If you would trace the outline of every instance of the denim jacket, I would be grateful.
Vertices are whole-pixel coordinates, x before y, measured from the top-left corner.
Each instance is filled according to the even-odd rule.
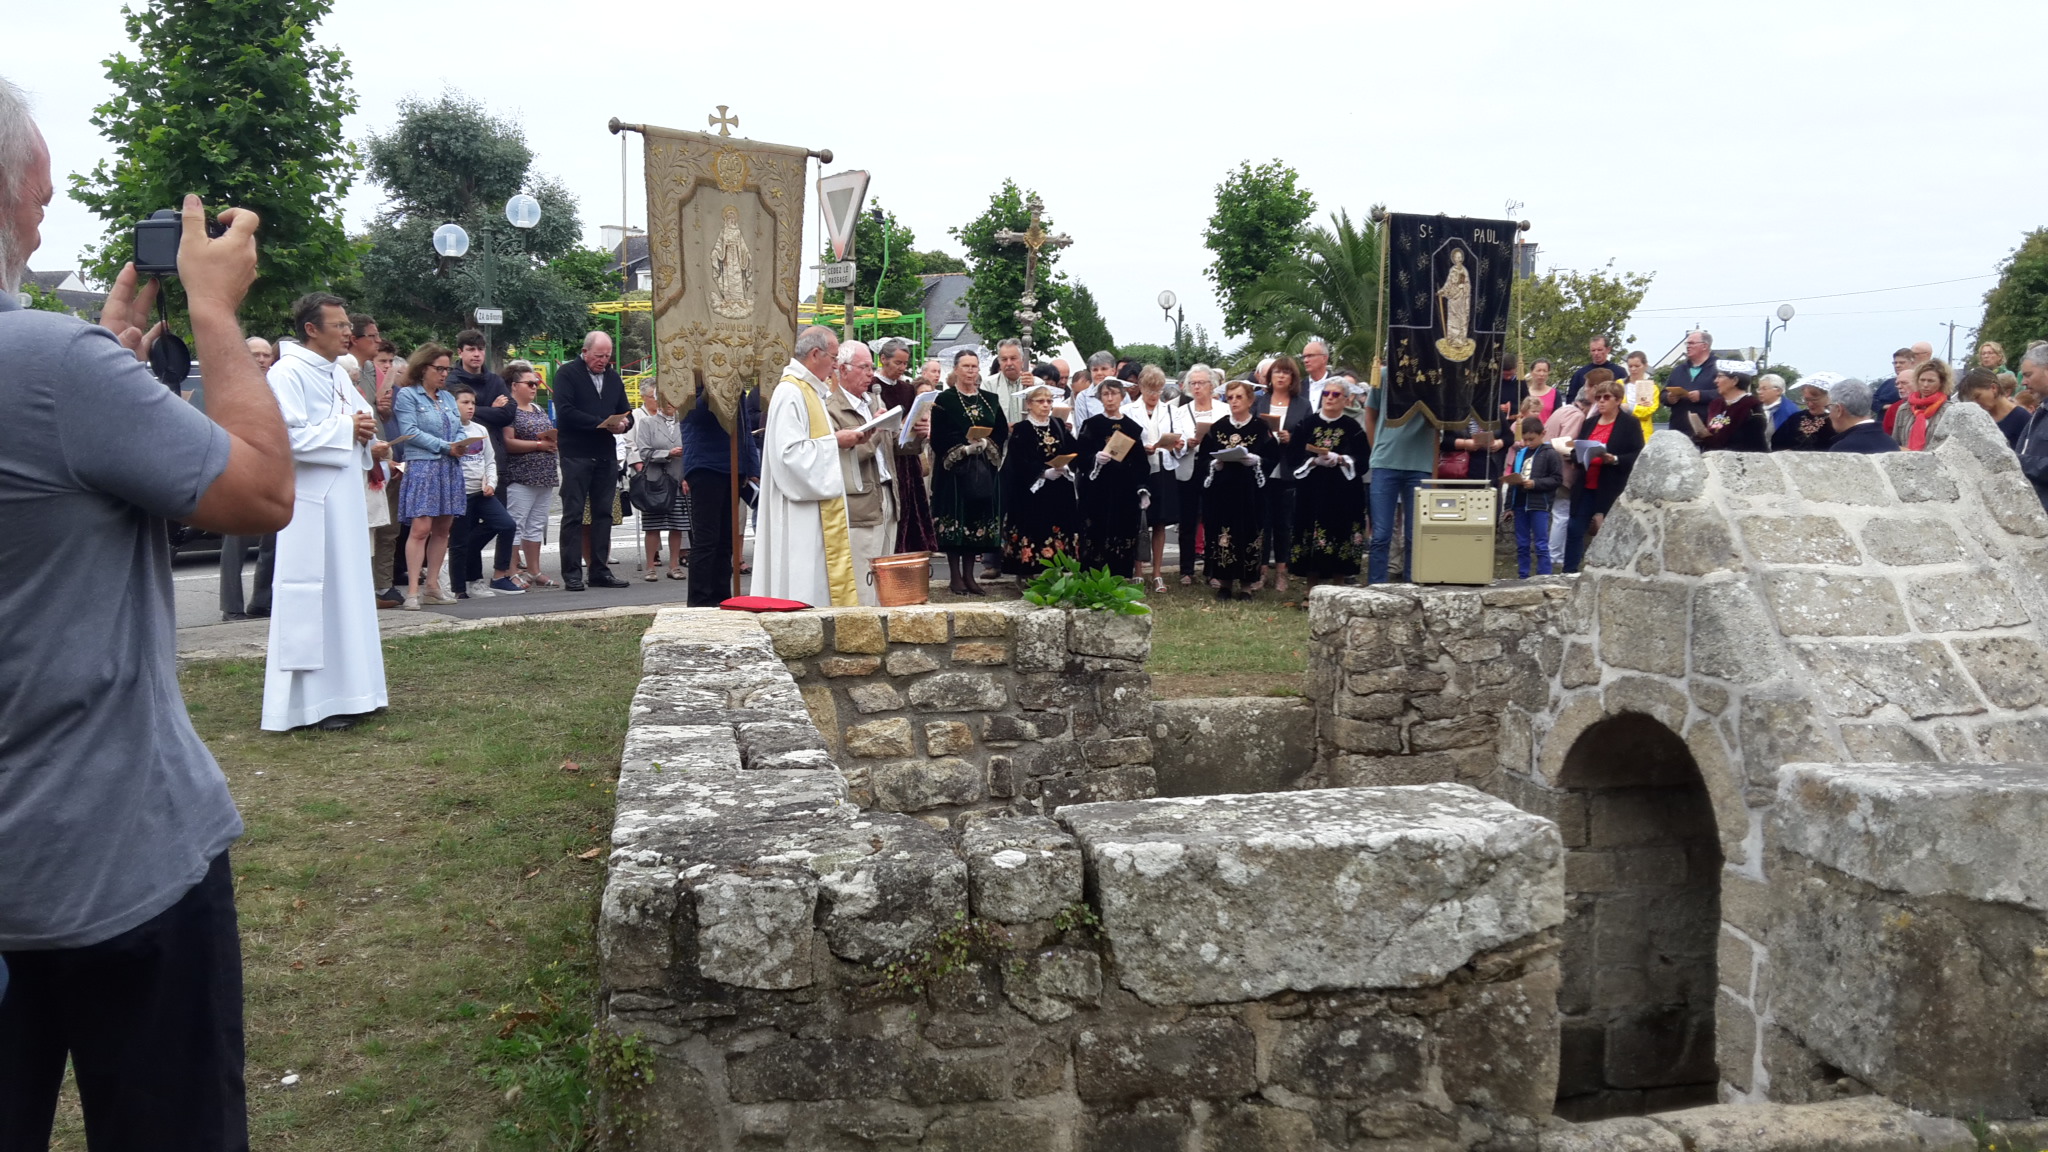
[[[393,412],[399,435],[413,437],[397,446],[397,459],[404,462],[422,461],[446,457],[449,444],[460,438],[463,425],[455,397],[444,389],[431,401],[422,385],[409,385],[398,391],[393,400]]]

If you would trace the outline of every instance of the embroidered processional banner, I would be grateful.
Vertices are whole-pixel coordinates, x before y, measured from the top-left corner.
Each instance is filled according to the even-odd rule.
[[[1463,428],[1471,418],[1490,423],[1499,417],[1479,410],[1488,393],[1481,388],[1499,379],[1501,358],[1510,324],[1510,295],[1515,264],[1513,246],[1517,225],[1512,221],[1389,213],[1384,227],[1387,336],[1383,357],[1387,375],[1389,423],[1400,424],[1418,412],[1438,426]]]
[[[653,329],[660,395],[682,413],[703,397],[728,433],[734,429],[743,393],[755,387],[771,394],[792,352],[796,331],[808,149],[644,125]]]

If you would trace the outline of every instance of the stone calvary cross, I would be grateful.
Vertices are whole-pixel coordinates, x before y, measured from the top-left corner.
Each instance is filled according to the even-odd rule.
[[[1016,317],[1019,322],[1024,362],[1027,372],[1032,361],[1033,332],[1036,322],[1044,317],[1036,310],[1035,277],[1040,249],[1049,247],[1057,250],[1071,245],[1074,241],[1066,234],[1047,234],[1041,222],[1042,200],[1034,193],[1027,202],[1029,225],[1025,232],[1004,229],[996,232],[993,239],[1002,244],[1021,244],[1027,251],[1025,283]]]

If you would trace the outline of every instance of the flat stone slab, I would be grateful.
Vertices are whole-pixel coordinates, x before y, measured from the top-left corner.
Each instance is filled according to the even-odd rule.
[[[1688,1152],[1973,1152],[1976,1145],[1961,1121],[1924,1117],[1879,1096],[1805,1105],[1717,1105],[1651,1115],[1650,1119],[1680,1136]]]
[[[1794,764],[1779,772],[1777,816],[1784,848],[1883,889],[1921,896],[1954,895],[2048,912],[2048,764],[2019,763],[1995,765],[1913,764],[1843,765]]]
[[[1563,922],[1563,846],[1555,824],[1460,784],[1434,784],[1106,803],[1062,807],[1055,815],[1081,843],[1124,986],[1150,1004],[1246,1002],[1284,991],[1418,987],[1435,984],[1475,956]]]

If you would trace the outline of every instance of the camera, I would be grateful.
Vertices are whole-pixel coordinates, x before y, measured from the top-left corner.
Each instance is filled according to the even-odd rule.
[[[183,229],[182,214],[175,208],[155,211],[146,219],[137,222],[134,227],[134,265],[139,276],[165,276],[178,274],[177,261]],[[205,224],[208,237],[217,238],[224,234],[226,228],[210,217]]]

